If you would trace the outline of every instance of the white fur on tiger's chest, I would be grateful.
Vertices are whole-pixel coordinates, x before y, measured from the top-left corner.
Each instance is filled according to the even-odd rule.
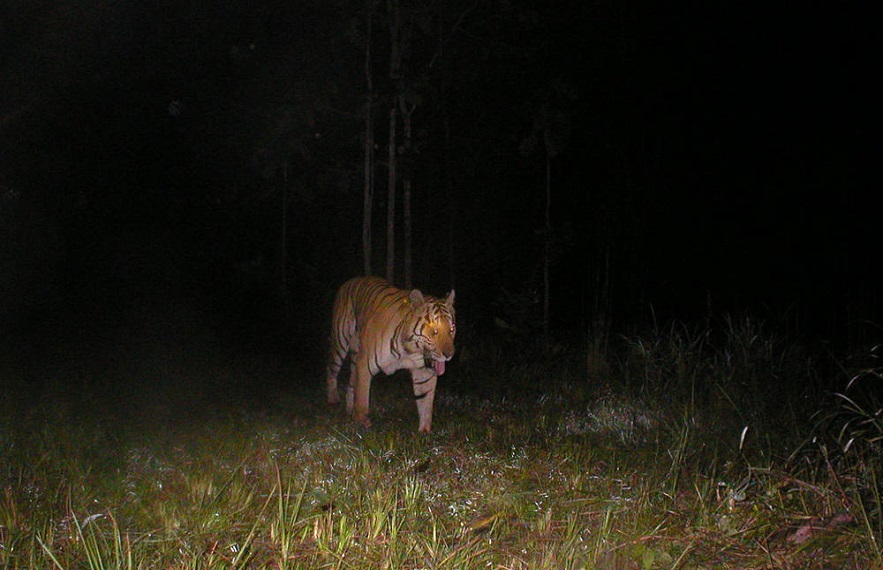
[[[425,363],[424,356],[422,352],[415,353],[403,352],[398,359],[391,359],[381,364],[381,369],[385,374],[389,375],[398,370],[405,369],[410,370],[425,367]]]

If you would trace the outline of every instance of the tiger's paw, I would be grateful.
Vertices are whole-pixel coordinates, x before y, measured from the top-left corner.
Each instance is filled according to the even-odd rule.
[[[358,415],[353,418],[358,427],[365,429],[369,429],[371,426],[371,422],[367,415],[359,416]]]
[[[329,406],[334,406],[338,404],[341,399],[340,394],[336,388],[329,388],[327,392],[327,402]]]

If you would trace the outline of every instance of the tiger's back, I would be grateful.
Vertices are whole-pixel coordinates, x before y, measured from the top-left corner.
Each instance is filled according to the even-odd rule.
[[[379,371],[389,374],[401,369],[410,370],[420,419],[419,430],[430,432],[435,389],[438,376],[444,374],[446,362],[454,355],[454,339],[456,332],[453,289],[444,300],[428,296],[415,289],[411,291],[400,289],[377,277],[362,277],[349,280],[340,287],[334,302],[327,372],[327,398],[331,405],[340,401],[336,379],[348,354],[351,358],[349,382],[346,389],[346,410],[361,424],[368,426],[370,381]]]

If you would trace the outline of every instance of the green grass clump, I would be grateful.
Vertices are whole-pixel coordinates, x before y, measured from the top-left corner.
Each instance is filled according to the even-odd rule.
[[[527,347],[522,351],[473,345],[440,384],[433,434],[415,434],[416,414],[406,380],[376,378],[372,395],[374,428],[358,431],[339,409],[326,409],[318,374],[284,370],[294,381],[257,404],[229,404],[182,415],[169,401],[160,414],[138,409],[129,415],[107,414],[110,403],[86,392],[4,412],[0,430],[0,568],[115,569],[457,568],[554,569],[609,568],[865,568],[881,566],[880,437],[879,402],[858,388],[880,380],[879,369],[866,370],[847,390],[812,401],[799,391],[785,408],[786,386],[818,385],[799,350],[751,321],[727,321],[721,331],[700,331],[678,326],[625,340],[589,378],[584,356],[571,347]],[[223,371],[227,378],[283,386],[273,376],[279,368],[250,363]],[[217,378],[193,378],[218,386]],[[771,416],[771,398],[781,413]]]

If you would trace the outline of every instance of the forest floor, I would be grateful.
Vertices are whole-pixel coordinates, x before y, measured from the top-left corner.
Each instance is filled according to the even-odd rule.
[[[758,384],[780,376],[778,365],[798,376],[808,372],[789,358],[791,348],[769,338],[742,356],[734,348],[752,348],[731,336],[712,349],[712,337],[671,329],[652,337],[630,339],[630,355],[604,367],[577,349],[559,347],[522,355],[507,363],[508,348],[464,347],[440,383],[432,434],[418,434],[416,411],[406,378],[376,378],[372,395],[372,429],[356,429],[340,409],[325,405],[320,368],[291,365],[259,357],[216,363],[195,362],[182,352],[137,370],[107,361],[80,366],[74,353],[56,354],[33,381],[34,391],[8,388],[0,415],[0,568],[201,568],[496,568],[500,569],[813,568],[883,568],[877,419],[856,395],[777,391],[750,399]],[[35,369],[6,363],[6,386],[20,386]]]

